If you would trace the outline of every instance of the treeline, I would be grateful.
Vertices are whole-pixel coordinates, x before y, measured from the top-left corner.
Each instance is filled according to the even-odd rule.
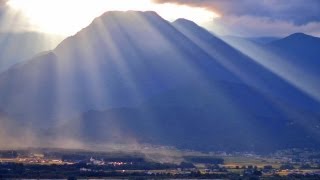
[[[18,152],[16,151],[0,151],[0,158],[17,158],[18,156]]]
[[[102,169],[96,170],[91,166],[83,166],[82,164],[66,165],[27,165],[11,163],[7,163],[3,164],[0,164],[0,179],[24,178],[29,179],[65,179],[100,178],[126,178],[133,179],[137,178],[142,179],[158,178],[162,179],[167,178],[177,179],[178,178],[182,179],[187,178],[194,178],[198,179],[202,178],[211,179],[230,179],[239,178],[239,175],[233,174],[202,174],[198,171],[193,171],[188,174],[182,174],[160,173],[148,173],[147,171],[135,172],[126,172],[112,170],[106,171]],[[86,168],[91,168],[91,171],[80,171],[79,167]],[[170,166],[164,164],[160,166],[163,167],[170,168]],[[159,167],[159,164],[154,164],[153,168]],[[151,166],[145,169],[152,169],[152,164],[148,164]]]
[[[83,162],[78,163],[70,165],[66,164],[62,165],[43,165],[33,164],[7,163],[0,163],[0,173],[2,176],[2,178],[16,178],[20,177],[29,178],[33,178],[38,177],[40,174],[42,178],[47,177],[54,178],[58,178],[72,176],[78,176],[85,177],[85,175],[92,174],[96,175],[99,174],[108,175],[108,173],[115,172],[118,170],[146,170],[144,171],[153,170],[166,170],[179,168],[183,169],[190,168],[194,168],[194,165],[190,163],[184,162],[178,165],[174,164],[164,163],[148,162],[137,162],[128,164],[124,164],[117,166],[109,165],[105,165],[99,166],[90,164]],[[82,168],[86,171],[81,171]]]
[[[210,164],[222,164],[224,163],[224,159],[216,157],[206,156],[185,156],[184,159],[188,162],[193,163]]]

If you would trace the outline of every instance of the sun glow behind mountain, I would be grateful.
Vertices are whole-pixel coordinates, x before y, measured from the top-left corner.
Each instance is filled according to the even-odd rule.
[[[201,24],[207,22],[212,21],[212,19],[221,16],[215,13],[202,8],[197,8],[186,6],[171,4],[157,4],[152,2],[152,0],[141,0],[137,1],[127,0],[67,0],[23,0],[10,0],[8,4],[14,9],[22,13],[32,25],[34,29],[32,30],[66,35],[70,35],[76,33],[82,28],[90,24],[91,21],[96,17],[107,11],[123,11],[130,10],[151,11],[155,11],[168,20],[174,20],[178,18],[185,18]]]
[[[70,0],[11,0],[8,5],[16,12],[23,14],[23,19],[33,24],[32,29],[38,31],[70,35],[87,26],[94,18],[98,17],[94,22],[75,36],[66,39],[52,51],[43,53],[24,64],[6,72],[0,76],[0,105],[9,115],[4,114],[5,120],[0,120],[0,146],[7,146],[9,141],[14,141],[13,146],[26,145],[31,146],[51,146],[66,147],[69,140],[81,145],[100,139],[100,143],[119,141],[130,144],[135,144],[146,137],[145,142],[149,142],[149,136],[155,143],[168,142],[175,146],[179,146],[182,139],[191,139],[193,147],[207,146],[210,141],[214,148],[218,143],[221,149],[231,144],[238,149],[239,145],[233,139],[239,137],[244,140],[240,144],[245,148],[254,150],[257,146],[285,144],[281,142],[273,143],[275,129],[286,128],[286,124],[300,124],[299,130],[291,129],[295,133],[304,130],[317,133],[318,120],[307,124],[304,111],[298,114],[295,107],[306,107],[317,113],[320,106],[314,100],[320,101],[319,87],[316,79],[299,66],[291,65],[290,60],[254,43],[222,40],[193,23],[184,19],[189,19],[203,25],[219,15],[204,9],[170,4],[156,5],[150,0]],[[17,135],[17,141],[2,137],[11,136],[11,130],[22,126],[22,133]],[[48,129],[48,139],[42,139],[42,129]],[[104,11],[140,10],[124,12],[110,12],[99,17]],[[172,23],[167,23],[162,17],[171,20],[182,18]],[[157,11],[159,15],[142,11]],[[7,48],[15,53],[20,53],[14,48]],[[30,46],[35,45],[34,41],[29,41]],[[300,137],[307,137],[304,133]],[[18,123],[23,122],[23,126]]]

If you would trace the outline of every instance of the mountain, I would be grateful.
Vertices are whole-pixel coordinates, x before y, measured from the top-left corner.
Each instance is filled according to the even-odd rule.
[[[38,55],[25,63],[21,63],[0,74],[0,107],[13,121],[43,138],[74,138],[86,143],[122,142],[126,143],[135,142],[170,145],[182,148],[205,150],[270,150],[293,147],[319,147],[318,139],[319,113],[320,106],[318,102],[272,72],[254,61],[237,49],[190,21],[182,19],[169,23],[154,12],[143,12],[131,11],[125,12],[111,11],[97,18],[87,27],[63,41],[52,51]]]
[[[296,51],[294,50],[306,51],[310,53],[312,52],[314,53],[319,52],[318,49],[319,51],[320,38],[311,36],[303,33],[295,33],[291,35],[289,35],[289,36],[279,40],[271,42],[270,44],[277,47],[282,48],[291,48],[292,52]],[[307,44],[309,45],[309,47],[303,46]]]
[[[190,21],[183,19],[179,19],[173,23],[176,28],[201,48],[214,59],[220,63],[237,77],[241,79],[239,83],[243,83],[255,88],[263,94],[271,95],[276,98],[281,98],[283,102],[294,105],[300,106],[299,108],[313,109],[313,111],[319,111],[319,103],[312,98],[308,97],[303,93],[291,84],[256,60],[251,58],[246,53],[248,52],[242,52],[231,42],[225,40],[213,35],[203,28]],[[269,49],[264,46],[244,40],[245,41],[236,41],[239,45],[249,49],[257,50],[267,54]],[[271,62],[276,60],[269,59],[270,63]],[[261,54],[262,57],[265,54]]]
[[[276,37],[246,37],[232,36],[228,35],[230,36],[222,36],[223,39],[228,39],[234,41],[250,41],[254,43],[261,44],[261,45],[268,44],[274,41],[280,40],[282,38]]]
[[[1,107],[10,114],[19,114],[25,119],[48,119],[38,123],[46,125],[52,119],[67,115],[74,114],[91,109],[104,109],[118,107],[135,106],[148,97],[179,85],[194,81],[202,80],[207,76],[233,81],[238,79],[228,72],[198,47],[166,21],[153,12],[130,12],[109,12],[94,20],[92,24],[75,35],[66,39],[51,52],[37,57],[27,63],[17,65],[0,76],[1,85]]]
[[[262,152],[268,152],[278,149],[297,147],[307,147],[318,148],[317,138],[316,127],[319,126],[319,122],[312,122],[312,119],[302,121],[297,117],[289,118],[285,112],[280,111],[270,101],[268,98],[254,91],[249,87],[222,82],[217,84],[220,88],[207,91],[197,83],[167,92],[161,95],[151,98],[148,104],[140,107],[120,108],[115,108],[102,111],[89,111],[67,124],[61,132],[64,136],[78,138],[85,140],[85,142],[125,142],[129,143],[135,141],[153,144],[161,144],[174,146],[178,148],[187,149],[203,150],[207,151],[214,150],[245,151],[249,150]],[[76,127],[71,133],[69,127]],[[247,96],[255,96],[247,101]],[[228,98],[221,97],[221,91],[225,92],[222,94]]]
[[[249,38],[245,38],[252,41],[256,43],[265,44],[267,44],[277,40],[282,39],[278,37],[247,37]]]
[[[64,39],[57,35],[45,34],[33,32],[26,32],[24,33],[0,33],[0,72],[1,72],[7,69],[11,66],[15,64],[31,58],[37,54],[43,51],[49,50],[53,48],[60,42]]]
[[[269,48],[271,48],[272,51],[276,52],[282,56],[287,59],[290,59],[290,62],[294,63],[296,66],[301,67],[304,69],[307,69],[313,73],[317,76],[320,75],[320,71],[318,67],[319,67],[320,63],[319,59],[320,55],[320,38],[301,33],[295,33],[285,38],[272,42],[268,44]]]

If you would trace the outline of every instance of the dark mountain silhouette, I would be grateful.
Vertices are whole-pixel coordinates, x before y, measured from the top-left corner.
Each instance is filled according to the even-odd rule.
[[[226,36],[222,36],[223,39],[228,39],[234,41],[248,41],[262,45],[268,44],[275,41],[282,39],[283,38],[277,37],[246,37],[234,36],[228,35]]]
[[[302,121],[298,118],[289,118],[285,112],[281,112],[267,98],[252,90],[252,88],[235,84],[222,82],[215,85],[219,85],[219,91],[210,89],[208,93],[198,84],[169,91],[159,96],[150,99],[150,104],[136,108],[117,108],[104,111],[88,111],[78,118],[65,126],[64,132],[68,136],[72,135],[76,138],[80,138],[90,142],[122,142],[132,138],[142,142],[157,144],[171,145],[179,148],[183,148],[201,150],[228,150],[241,151],[249,150],[266,152],[277,149],[297,147],[318,147],[315,132],[309,132],[316,130],[314,124],[307,127],[302,124],[311,122],[311,119]],[[220,97],[220,90],[226,96],[231,99],[228,100]],[[70,133],[69,127],[70,127],[81,127]],[[255,98],[246,99],[249,95]]]
[[[236,76],[241,79],[241,83],[248,84],[248,85],[257,89],[262,93],[271,95],[277,98],[282,98],[283,102],[300,106],[299,108],[303,108],[312,109],[315,111],[319,111],[319,103],[314,101],[313,99],[300,92],[296,87],[294,87],[289,83],[273,73],[268,69],[259,64],[254,60],[250,58],[246,55],[242,53],[218,37],[213,35],[203,28],[190,21],[183,19],[179,19],[173,23],[176,28],[201,48],[213,58],[225,67]],[[261,49],[265,47],[255,44],[252,45],[257,47]],[[240,44],[246,45],[246,43],[240,42]]]
[[[45,135],[73,137],[86,142],[106,143],[111,141],[126,142],[128,138],[135,141],[169,145],[185,148],[205,150],[221,149],[236,150],[268,150],[292,147],[318,147],[319,103],[292,85],[258,64],[242,53],[191,21],[180,19],[171,24],[153,12],[143,12],[129,11],[127,12],[108,12],[93,21],[91,25],[85,28],[75,35],[66,39],[53,51],[40,55],[23,64],[19,64],[0,75],[0,108],[7,112],[18,123],[23,123],[25,128],[31,128],[36,133],[43,133],[38,129],[48,129]]]
[[[280,40],[275,41],[267,45],[271,48],[271,50],[276,52],[285,58],[289,60],[297,66],[302,68],[303,69],[308,69],[308,71],[313,73],[317,76],[320,75],[320,71],[318,67],[319,67],[320,63],[319,57],[320,53],[320,38],[301,33],[296,33]]]
[[[319,50],[319,45],[320,38],[311,36],[303,33],[295,33],[291,35],[289,35],[289,36],[279,40],[271,42],[272,45],[281,48],[297,48],[292,50],[293,53],[295,50],[302,50],[310,52],[318,52],[315,50]],[[303,46],[306,44],[310,45],[308,46],[310,47]],[[317,44],[318,46],[316,46]]]
[[[279,37],[247,37],[249,38],[245,38],[256,43],[265,44],[267,44],[277,40],[282,39]]]

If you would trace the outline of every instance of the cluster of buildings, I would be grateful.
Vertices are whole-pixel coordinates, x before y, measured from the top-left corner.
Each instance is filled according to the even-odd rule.
[[[105,165],[120,166],[122,166],[127,164],[129,163],[123,162],[106,162],[103,160],[99,160],[95,159],[92,157],[88,160],[90,161],[86,164],[91,165],[101,166]]]

